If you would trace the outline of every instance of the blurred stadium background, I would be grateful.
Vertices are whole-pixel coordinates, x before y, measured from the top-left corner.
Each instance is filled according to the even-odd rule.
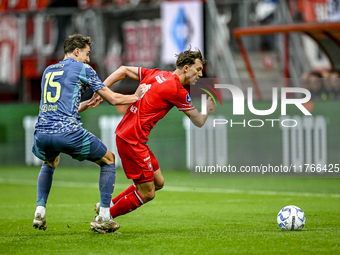
[[[94,41],[91,56],[91,64],[103,80],[121,65],[142,66],[147,68],[174,69],[175,55],[190,46],[200,48],[209,62],[204,69],[204,77],[217,83],[237,84],[246,93],[246,87],[254,87],[256,106],[263,109],[270,109],[272,87],[292,86],[305,87],[311,83],[325,83],[312,91],[313,99],[308,109],[314,114],[310,119],[293,109],[287,114],[297,116],[304,124],[295,129],[288,129],[265,127],[255,130],[251,128],[233,129],[226,126],[216,131],[208,127],[195,131],[188,124],[182,114],[173,109],[167,117],[158,124],[151,135],[150,144],[163,169],[186,169],[192,164],[207,165],[219,158],[221,164],[245,164],[250,165],[268,163],[276,165],[287,164],[337,163],[339,144],[338,132],[340,111],[338,106],[340,55],[340,0],[220,0],[188,1],[128,0],[0,0],[0,165],[41,165],[31,152],[34,126],[39,107],[41,75],[46,66],[63,59],[63,41],[68,34],[79,33],[91,37]],[[109,106],[103,103],[98,108],[82,113],[83,126],[101,138],[111,150],[115,152],[114,130],[126,108]],[[188,131],[200,132],[198,136],[208,138],[223,134],[223,144],[217,143],[217,138],[208,145],[217,153],[211,153],[207,150],[196,152],[194,157],[188,153]],[[126,79],[111,87],[121,93],[131,93],[137,85],[135,81]],[[224,115],[232,108],[231,97],[223,91],[218,91],[225,102],[215,113]],[[60,164],[72,166],[90,166],[90,163],[79,163],[66,156],[62,156]],[[328,80],[333,79],[334,86],[327,90]],[[193,95],[200,110],[200,102],[193,89]],[[92,95],[92,91],[85,91],[84,100]],[[248,112],[242,119],[256,118]],[[315,80],[313,73],[321,74]],[[278,110],[274,118],[280,119]],[[258,115],[256,119],[266,119]]]

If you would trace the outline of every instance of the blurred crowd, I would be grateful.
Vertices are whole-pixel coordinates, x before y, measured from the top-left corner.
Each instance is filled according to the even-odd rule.
[[[112,6],[122,7],[127,6],[136,6],[140,4],[145,4],[155,2],[159,2],[162,0],[92,0],[92,1],[91,5],[98,8]]]
[[[336,70],[332,69],[334,70],[313,71],[306,73],[302,75],[302,86],[307,89],[311,92],[311,96],[313,100],[340,100],[340,70]]]
[[[91,8],[96,8],[119,7],[129,7],[136,6],[140,4],[144,4],[161,2],[163,0],[38,0],[34,1],[28,0],[0,0],[0,12],[13,11],[21,11],[25,10],[32,11],[36,11],[51,7],[75,7],[83,10]]]

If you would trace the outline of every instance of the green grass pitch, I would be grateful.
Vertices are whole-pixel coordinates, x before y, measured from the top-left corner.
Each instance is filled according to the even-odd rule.
[[[40,167],[0,167],[0,192],[1,196],[0,209],[0,254],[172,254],[340,254],[340,179],[290,179],[286,178],[226,179],[192,179],[187,171],[162,171],[165,178],[165,188],[157,192],[154,200],[129,214],[115,218],[121,227],[118,234],[98,234],[89,230],[89,223],[95,215],[94,204],[99,201],[98,181],[99,167],[91,168],[57,168],[54,175],[54,181],[47,206],[47,231],[37,230],[32,228],[36,199],[36,181]],[[281,231],[276,222],[276,215],[282,207],[292,204],[298,206],[306,213],[306,224],[302,231]],[[131,183],[120,168],[117,172],[116,195]]]

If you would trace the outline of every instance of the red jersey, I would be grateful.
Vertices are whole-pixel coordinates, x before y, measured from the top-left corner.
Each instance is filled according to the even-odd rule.
[[[195,109],[195,107],[192,103],[190,96],[186,89],[181,84],[177,75],[172,72],[166,71],[162,71],[158,69],[146,69],[141,67],[137,69],[140,80],[140,84],[145,83],[151,86],[147,93],[145,93],[141,99],[134,103],[130,104],[122,120],[118,126],[115,133],[122,139],[131,144],[136,144],[139,142],[147,142],[149,133],[158,121],[164,117],[175,105],[179,111],[186,111]]]

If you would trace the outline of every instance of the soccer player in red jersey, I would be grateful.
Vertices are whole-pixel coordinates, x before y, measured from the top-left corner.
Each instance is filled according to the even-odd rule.
[[[209,113],[214,112],[214,105],[210,97],[207,99],[207,115],[200,114],[193,104],[189,94],[183,85],[194,85],[198,79],[202,76],[203,65],[205,60],[199,50],[195,51],[189,49],[177,55],[176,68],[174,72],[166,71],[162,71],[158,69],[148,69],[141,67],[132,67],[122,66],[110,75],[105,82],[107,84],[112,84],[126,77],[141,81],[140,84],[144,83],[148,84],[149,88],[148,92],[139,100],[129,106],[122,120],[119,124],[115,132],[117,136],[116,141],[118,150],[127,179],[132,179],[134,183],[124,191],[112,199],[113,205],[110,209],[110,213],[113,218],[131,212],[145,203],[151,201],[155,196],[155,191],[161,189],[164,185],[164,180],[157,160],[147,145],[149,133],[158,121],[164,117],[171,108],[175,106],[186,115],[187,115],[195,126],[202,127],[205,123]],[[98,203],[95,210],[99,211]]]

